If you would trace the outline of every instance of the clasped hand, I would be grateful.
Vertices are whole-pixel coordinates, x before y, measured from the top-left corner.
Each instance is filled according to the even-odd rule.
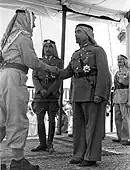
[[[94,96],[94,102],[96,103],[100,103],[102,101],[102,97],[98,96]]]
[[[48,96],[48,91],[46,89],[42,89],[41,91],[40,89],[40,92],[42,96],[43,98],[44,96],[44,98]]]
[[[56,66],[50,66],[50,72],[55,73],[57,75],[59,75],[59,68]]]

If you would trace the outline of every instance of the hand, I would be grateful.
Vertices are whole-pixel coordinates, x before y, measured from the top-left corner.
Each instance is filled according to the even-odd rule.
[[[129,108],[130,108],[130,107],[129,103],[126,103],[126,107]]]
[[[96,103],[100,103],[102,101],[102,97],[98,96],[94,96],[94,102]]]
[[[49,92],[45,89],[42,89],[41,91],[40,89],[40,92],[43,98],[44,96],[44,98],[47,97],[48,93]]]
[[[59,75],[59,68],[56,66],[49,66],[49,68],[50,72],[55,73],[57,75]]]

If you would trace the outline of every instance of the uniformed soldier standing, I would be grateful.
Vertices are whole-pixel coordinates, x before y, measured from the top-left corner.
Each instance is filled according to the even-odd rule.
[[[98,46],[94,39],[93,29],[90,25],[82,24],[77,24],[75,31],[76,42],[80,45],[80,49],[74,52],[70,62],[66,69],[60,70],[60,77],[64,79],[68,78],[73,76],[73,90],[72,94],[73,106],[73,148],[73,157],[70,163],[73,164],[79,164],[79,167],[96,165],[96,161],[101,161],[102,139],[102,112],[103,114],[102,107],[103,101],[106,100],[107,90],[107,86],[109,78],[109,71],[107,57],[105,52],[102,47]]]
[[[114,76],[114,94],[113,99],[115,114],[115,122],[117,133],[117,139],[113,139],[113,142],[117,142],[122,144],[123,145],[130,145],[130,123],[129,110],[127,105],[128,105],[129,86],[129,72],[128,61],[127,57],[121,54],[117,56],[118,65],[119,69]]]
[[[39,137],[40,145],[34,149],[32,149],[33,152],[42,151],[50,150],[48,151],[50,152],[54,151],[53,145],[53,141],[55,130],[55,118],[56,114],[58,111],[59,107],[58,103],[59,95],[59,89],[61,84],[61,80],[57,80],[55,74],[50,74],[47,72],[46,72],[43,74],[34,70],[32,76],[35,89],[35,95],[33,103],[33,107],[34,111],[37,115],[38,125],[38,133]],[[61,59],[58,56],[58,55],[55,43],[54,41],[47,39],[48,40],[44,40],[43,44],[42,57],[41,61],[48,64],[52,66],[58,66],[56,67],[61,68],[63,67],[63,63]],[[46,133],[44,119],[46,112],[48,113],[49,122],[48,139],[46,144]]]
[[[32,39],[33,28],[36,27],[34,23],[36,18],[34,14],[30,11],[26,9],[16,10],[16,13],[8,25],[4,35],[1,42],[1,63],[2,61],[0,72],[0,148],[2,148],[2,141],[6,135],[6,145],[12,149],[13,160],[11,161],[10,170],[38,170],[40,166],[30,164],[29,161],[24,158],[24,150],[28,133],[29,122],[26,114],[28,105],[29,97],[29,93],[26,85],[28,69],[29,68],[35,69],[43,74],[45,70],[49,72],[52,71],[56,73],[57,67],[52,67],[40,61],[37,56],[34,49]],[[4,170],[6,169],[6,165],[1,163],[1,169]]]

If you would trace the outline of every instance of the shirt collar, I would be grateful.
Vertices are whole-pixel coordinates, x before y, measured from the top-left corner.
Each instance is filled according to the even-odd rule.
[[[49,60],[51,60],[52,56],[46,56],[45,54],[45,58]]]

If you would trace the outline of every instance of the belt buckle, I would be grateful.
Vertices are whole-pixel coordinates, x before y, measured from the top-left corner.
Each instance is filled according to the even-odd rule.
[[[48,78],[47,76],[44,80],[45,84],[48,84]]]
[[[1,68],[4,68],[7,64],[7,62],[5,61],[1,63]]]

